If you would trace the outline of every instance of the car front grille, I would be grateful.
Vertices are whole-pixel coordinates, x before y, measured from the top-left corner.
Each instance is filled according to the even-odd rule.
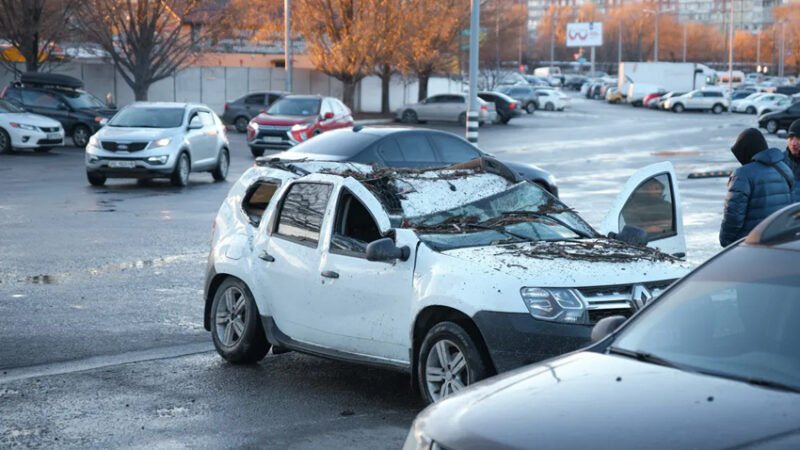
[[[144,150],[147,146],[149,142],[126,142],[106,141],[102,141],[101,144],[104,149],[110,151],[126,151],[131,152]]]
[[[36,144],[43,145],[58,145],[63,143],[62,139],[39,139]]]
[[[57,132],[59,131],[59,127],[38,127],[44,132]]]
[[[603,318],[618,315],[629,317],[635,312],[664,291],[675,280],[663,280],[659,281],[636,284],[630,284],[595,286],[577,288],[578,294],[586,306],[589,320],[592,325]]]

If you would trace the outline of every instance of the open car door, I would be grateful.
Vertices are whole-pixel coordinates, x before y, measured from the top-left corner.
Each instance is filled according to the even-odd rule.
[[[606,235],[610,232],[619,233],[625,225],[631,225],[644,229],[647,233],[647,245],[658,249],[665,253],[680,257],[685,257],[686,248],[679,191],[673,165],[669,162],[662,162],[644,167],[629,178],[599,228],[600,233]]]

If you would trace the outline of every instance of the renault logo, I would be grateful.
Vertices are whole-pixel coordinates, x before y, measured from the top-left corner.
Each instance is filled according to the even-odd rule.
[[[645,286],[641,285],[634,285],[632,299],[634,303],[636,309],[640,309],[644,307],[653,297],[649,290]]]

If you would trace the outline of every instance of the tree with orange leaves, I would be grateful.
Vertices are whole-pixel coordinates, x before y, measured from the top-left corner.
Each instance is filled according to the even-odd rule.
[[[783,32],[785,40],[784,49],[785,65],[794,66],[800,66],[800,27],[796,26],[800,23],[800,3],[796,2],[792,2],[782,6],[774,7],[773,14],[775,22],[776,48],[777,50],[777,42],[780,42],[781,36],[780,22],[785,23]]]

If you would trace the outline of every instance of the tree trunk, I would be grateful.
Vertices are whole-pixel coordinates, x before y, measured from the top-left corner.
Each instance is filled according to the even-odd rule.
[[[343,101],[347,107],[351,109],[351,111],[355,111],[354,106],[355,89],[357,82],[351,79],[346,80],[341,80],[343,83]]]
[[[26,42],[21,45],[20,51],[21,55],[25,60],[26,72],[37,72],[39,68],[38,53],[38,35],[34,35]]]
[[[418,92],[418,101],[422,101],[424,99],[428,97],[428,82],[430,75],[430,71],[426,71],[422,72],[417,73],[419,85]]]
[[[390,102],[389,104],[390,85],[392,74],[391,66],[384,64],[381,69],[381,87],[382,91],[381,104],[381,111],[384,115],[390,113]]]
[[[137,101],[147,101],[148,99],[149,84],[144,82],[138,82],[133,86],[131,86],[134,92],[136,102]]]

